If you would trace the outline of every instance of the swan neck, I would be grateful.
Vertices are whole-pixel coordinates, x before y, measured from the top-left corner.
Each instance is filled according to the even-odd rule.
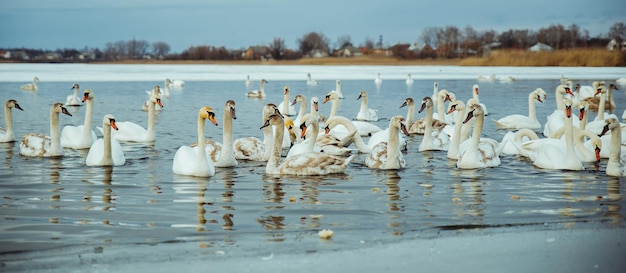
[[[445,121],[444,103],[444,99],[440,97],[437,101],[437,109],[438,119],[441,121]]]
[[[528,115],[531,120],[537,120],[536,116],[536,112],[534,99],[535,95],[534,92],[530,94],[528,98]]]
[[[389,131],[389,136],[387,150],[387,159],[386,164],[391,164],[396,163],[393,165],[397,165],[398,155],[400,153],[399,138],[399,130],[398,128],[394,126],[390,126]]]
[[[428,105],[426,110],[425,123],[426,121],[425,127],[424,138],[426,138],[431,139],[432,133],[432,129],[433,113],[434,111],[432,105]]]
[[[463,126],[463,116],[462,112],[457,114],[457,119],[454,125],[454,133],[452,137],[451,143],[448,150],[448,156],[449,158],[458,159],[459,155],[458,154],[458,150],[460,145],[461,133],[462,135],[461,130]]]
[[[575,155],[574,145],[573,140],[574,136],[573,135],[573,131],[572,118],[570,117],[565,116],[564,129],[565,127],[565,140],[568,158]]]
[[[359,112],[362,113],[366,113],[367,111],[368,100],[366,96],[364,97],[363,98],[362,96],[361,101],[362,99]]]
[[[113,165],[112,154],[111,133],[111,126],[108,124],[103,124],[103,130],[104,152],[102,160],[103,160],[102,165]]]
[[[151,141],[155,140],[155,132],[154,128],[155,120],[155,107],[156,103],[152,100],[151,100],[148,106],[148,120],[147,137],[147,141]]]
[[[596,120],[604,120],[604,116],[606,99],[606,92],[601,92],[600,97],[598,108],[598,113],[595,119]]]
[[[297,120],[302,120],[302,117],[306,111],[307,105],[307,104],[306,100],[302,100],[300,106],[296,119]],[[311,111],[312,116],[314,114],[313,111],[314,110],[312,106]]]
[[[59,113],[52,110],[51,109],[50,116],[50,125],[51,147],[51,153],[54,155],[63,153],[62,152],[60,142],[60,134],[59,117]]]
[[[86,103],[85,116],[84,124],[82,133],[84,139],[88,138],[91,139],[91,127],[92,123],[93,107],[93,101],[92,99],[88,99]]]
[[[271,173],[277,173],[280,160],[280,157],[284,135],[284,122],[280,122],[279,124],[275,125],[274,140],[272,152],[268,161],[266,169],[266,172]],[[269,127],[271,126],[266,126]]]
[[[283,106],[281,110],[283,114],[291,114],[293,113],[289,113],[290,100],[289,99],[289,93],[285,93],[284,95],[283,102]]]
[[[621,130],[620,125],[616,127],[611,129],[611,143],[609,148],[610,150],[609,158],[609,162],[619,164],[621,165]]]
[[[557,106],[556,110],[564,110],[563,99],[564,94],[563,93],[558,91],[558,88],[557,91],[555,95],[555,99]]]
[[[406,121],[407,126],[411,126],[413,123],[415,108],[415,104],[408,106],[408,108]]]
[[[332,102],[331,112],[328,118],[333,117],[336,115],[339,105],[339,100],[337,99],[333,99]]]
[[[232,149],[233,145],[232,128],[232,116],[230,111],[226,110],[225,112],[224,110],[223,123],[223,145],[222,149],[228,149],[228,150]]]
[[[5,125],[7,133],[12,132],[12,112],[10,108],[5,104],[4,110],[5,118]]]
[[[472,137],[471,146],[472,146],[472,150],[474,150],[478,149],[478,145],[481,137],[483,127],[484,119],[484,115],[479,115],[476,119],[474,126]]]
[[[197,132],[198,140],[197,138],[198,147],[198,151],[199,157],[197,158],[205,158],[205,145],[206,147],[204,130],[205,128],[205,119],[201,117],[198,117]]]

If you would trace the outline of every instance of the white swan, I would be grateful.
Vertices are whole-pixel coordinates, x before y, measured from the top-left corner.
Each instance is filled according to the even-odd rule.
[[[407,80],[406,78],[405,82],[408,87],[411,87],[414,83],[414,81],[410,73],[407,76]]]
[[[378,111],[374,109],[370,108],[368,108],[368,96],[366,91],[364,90],[363,90],[359,92],[359,97],[358,95],[357,100],[362,99],[360,109],[357,115],[356,119],[362,121],[378,121],[379,119],[377,113]]]
[[[260,79],[260,85],[258,90],[253,90],[246,93],[246,96],[249,98],[265,98],[266,96],[264,89],[264,84],[269,82],[263,78],[261,81]]]
[[[273,130],[270,126],[263,129],[263,141],[255,137],[245,137],[234,140],[233,145],[234,143],[235,158],[240,160],[261,161],[267,161],[271,154],[271,148],[273,144]],[[270,103],[265,105],[262,111],[262,123],[272,114],[276,113],[277,107],[275,104]]]
[[[81,106],[81,100],[78,98],[79,86],[76,82],[72,87],[71,89],[74,90],[73,94],[67,96],[65,106]]]
[[[564,94],[568,94],[573,95],[569,86],[562,84],[555,89],[555,93],[556,109],[551,114],[547,116],[546,122],[544,125],[543,135],[546,137],[550,137],[553,132],[564,126],[564,104],[563,102],[564,98]],[[579,121],[577,120],[573,122],[575,126],[579,126]]]
[[[537,89],[530,93],[528,97],[528,116],[524,115],[516,114],[506,116],[495,121],[497,129],[512,129],[516,130],[523,129],[530,129],[534,130],[542,128],[538,120],[536,116],[535,103],[534,101],[542,102],[546,99],[547,95],[545,91],[541,88],[537,88]]]
[[[290,95],[290,90],[289,86],[285,86],[284,88],[284,92],[283,101],[278,105],[278,109],[280,110],[282,115],[291,116],[292,116],[296,115],[296,111],[294,106],[291,104]]]
[[[476,103],[480,104],[483,109],[484,115],[486,116],[488,115],[488,111],[486,105],[480,102],[479,95],[479,88],[478,84],[474,84],[472,88],[473,99],[474,98],[476,102]]]
[[[380,88],[382,84],[382,80],[380,72],[377,75],[377,76],[374,81],[375,84],[377,89],[381,89]]]
[[[152,142],[156,140],[155,127],[155,105],[159,105],[160,107],[164,107],[158,94],[153,94],[150,99],[148,114],[148,127],[147,129],[133,122],[128,121],[122,122],[118,122],[116,125],[120,130],[113,131],[112,134],[113,138],[119,141],[134,142]],[[102,133],[102,128],[98,128],[99,129]]]
[[[373,124],[367,122],[361,121],[354,121],[353,123],[357,128],[358,133],[362,136],[370,136],[373,134],[382,130],[381,128]],[[336,115],[339,107],[339,99],[337,94],[335,91],[331,91],[325,96],[324,103],[331,101],[332,105],[330,114],[329,118]],[[347,135],[347,131],[343,130],[345,131],[335,132],[333,131],[332,133],[341,139]]]
[[[156,85],[152,90],[146,92],[149,96],[148,100],[144,102],[144,103],[142,106],[142,110],[145,112],[149,111],[151,100],[150,98],[153,96],[160,95],[162,94],[160,86]],[[155,111],[162,111],[162,107],[157,104],[156,106],[155,104]]]
[[[520,153],[518,149],[519,146],[528,141],[538,140],[539,138],[535,132],[529,129],[524,128],[517,131],[510,131],[505,134],[499,144],[500,154],[509,155],[519,155]]]
[[[301,175],[305,176],[312,175],[324,175],[336,173],[344,173],[350,162],[354,157],[353,155],[346,159],[341,157],[334,156],[319,152],[309,152],[296,155],[287,159],[280,163],[281,144],[284,136],[284,120],[280,115],[274,114],[269,117],[261,128],[262,129],[271,125],[276,126],[276,132],[274,135],[274,141],[272,153],[267,163],[266,170],[266,174],[279,175]]]
[[[95,133],[92,129],[92,116],[94,100],[94,94],[92,90],[86,89],[84,92],[82,102],[86,103],[84,125],[72,126],[68,125],[63,128],[61,132],[61,144],[63,148],[82,149],[90,148],[97,138]]]
[[[400,107],[401,108],[408,106],[406,121],[406,126],[407,124],[409,134],[419,134],[423,135],[426,127],[425,118],[420,118],[414,121],[415,103],[414,99],[409,97],[405,99],[403,103]],[[440,130],[446,126],[447,124],[436,119],[432,119],[431,125],[434,130]]]
[[[472,104],[467,110],[467,116],[463,122],[463,123],[467,123],[470,119],[475,118],[474,128],[471,138],[460,144],[459,151],[459,158],[457,162],[457,168],[464,169],[471,169],[493,167],[499,166],[501,163],[498,150],[498,142],[489,138],[482,138],[481,136],[484,122],[484,116],[482,108],[479,104]]]
[[[492,74],[488,76],[480,75],[477,77],[477,81],[482,82],[493,82],[497,79],[496,78],[495,74]]]
[[[370,168],[385,169],[401,169],[406,167],[406,163],[400,150],[400,146],[398,142],[399,136],[399,131],[408,136],[408,132],[404,123],[405,119],[401,116],[393,116],[389,123],[389,134],[388,136],[389,142],[380,142],[373,147],[371,153],[369,153],[365,160],[365,165]]]
[[[336,80],[336,85],[335,90],[331,90],[330,92],[334,91],[336,92],[338,97],[340,98],[338,99],[343,99],[344,97],[341,90],[341,82],[340,80]]]
[[[434,104],[437,104],[438,102],[438,93],[439,95],[438,82],[436,81],[434,81],[433,86],[433,94],[431,95],[431,99],[432,99]]]
[[[12,108],[15,108],[19,110],[24,111],[23,110],[16,100],[10,99],[5,103],[4,109],[5,119],[5,129],[0,128],[0,143],[11,142],[15,142],[15,136],[13,130],[12,112]]]
[[[610,118],[605,121],[605,126],[600,134],[601,136],[605,134],[609,131],[611,132],[611,143],[610,147],[611,153],[607,165],[605,173],[610,176],[617,176],[621,177],[626,176],[626,157],[623,157],[621,153],[621,128],[620,124],[618,120],[614,118]]]
[[[120,144],[115,140],[111,138],[111,129],[118,130],[116,125],[114,115],[108,114],[104,116],[102,123],[103,133],[103,138],[95,141],[90,147],[86,159],[86,166],[119,166],[125,164],[125,157]]]
[[[314,115],[320,122],[321,123],[325,122],[327,119],[323,114],[319,113],[319,101],[318,97],[314,96],[310,99],[311,104],[310,109],[310,113]]]
[[[293,145],[289,150],[286,158],[292,157],[298,154],[315,151],[333,155],[340,155],[342,156],[350,154],[352,150],[341,146],[341,141],[335,137],[319,133],[319,121],[312,115],[307,113],[303,118],[300,127],[301,131],[299,136],[305,140]],[[309,130],[306,128],[312,128]]]
[[[252,80],[251,82],[250,77],[248,74],[247,77],[245,81],[246,90],[249,90],[252,84]]]
[[[170,82],[169,83],[168,87],[175,88],[183,88],[185,85],[185,81],[177,79],[172,79],[174,80],[166,79]]]
[[[615,84],[609,84],[608,88],[606,88],[606,92],[604,105],[603,109],[608,111],[609,113],[613,113],[616,107],[616,105],[613,94],[613,90],[619,90]],[[597,96],[601,90],[605,85],[600,85],[596,91],[593,97],[586,98],[584,101],[588,101],[589,105],[588,109],[595,112],[599,112],[601,108],[600,105],[601,97]]]
[[[324,124],[325,134],[327,134],[338,125],[344,126],[348,133],[346,137],[350,140],[345,139],[341,141],[344,142],[344,147],[353,141],[359,153],[370,153],[375,145],[379,143],[377,140],[372,140],[372,138],[369,139],[367,145],[364,141],[361,136],[357,133],[357,129],[352,122],[352,121],[342,116],[335,116],[328,119]]]
[[[447,153],[447,157],[450,159],[458,160],[460,154],[459,152],[459,148],[461,140],[461,131],[463,124],[463,116],[465,109],[465,104],[460,100],[455,100],[449,105],[449,109],[446,114],[449,114],[453,112],[457,112],[457,119],[454,125],[454,129]]]
[[[545,169],[576,170],[583,170],[584,168],[581,160],[576,153],[574,145],[574,137],[572,119],[572,113],[571,109],[572,105],[571,100],[567,99],[563,99],[564,106],[564,122],[565,146],[561,145],[562,140],[556,139],[547,139],[536,141],[529,141],[522,144],[519,148],[520,154],[529,158],[535,166]]]
[[[308,87],[312,87],[318,85],[319,83],[319,81],[315,80],[313,80],[310,73],[307,73],[307,81],[306,83]]]
[[[608,118],[613,118],[617,119],[617,116],[614,114],[610,114],[605,112],[606,101],[607,95],[607,88],[604,86],[599,86],[598,90],[596,91],[596,95],[599,94],[600,98],[598,105],[597,111],[597,115],[592,122],[587,123],[586,128],[592,131],[597,132],[601,131],[604,126],[604,120]],[[587,100],[588,103],[591,102]]]
[[[235,107],[236,105],[233,100],[227,100],[224,107],[223,130],[223,138],[221,150],[215,162],[215,167],[233,167],[238,165],[235,155],[232,132],[232,122],[236,117],[236,111]]]
[[[21,86],[21,89],[25,91],[37,91],[38,89],[37,82],[39,81],[38,77],[34,77],[33,80],[33,82],[29,84],[25,84]]]
[[[204,134],[205,122],[207,119],[212,123],[217,126],[213,109],[207,106],[204,106],[199,110],[198,115],[197,124],[198,138],[197,140],[198,146],[194,147],[186,146],[181,146],[175,154],[172,167],[172,170],[174,174],[204,177],[209,177],[215,175],[215,168],[213,163],[205,151],[205,132]]]
[[[25,156],[36,157],[50,157],[63,156],[64,154],[60,142],[59,113],[61,113],[72,116],[69,112],[63,105],[63,103],[57,102],[52,105],[50,111],[50,136],[36,133],[29,133],[23,136],[20,146],[20,154]]]
[[[449,136],[444,133],[440,131],[434,131],[432,127],[433,113],[433,103],[431,97],[425,97],[422,101],[421,107],[418,113],[420,113],[426,108],[425,121],[425,127],[424,136],[421,143],[419,147],[420,152],[424,151],[435,150],[447,150],[449,146]]]

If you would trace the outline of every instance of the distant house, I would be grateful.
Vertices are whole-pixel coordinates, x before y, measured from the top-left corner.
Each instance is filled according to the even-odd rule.
[[[0,57],[4,59],[10,59],[11,57],[11,52],[9,51],[4,50],[0,50]]]
[[[338,57],[354,57],[361,56],[363,55],[359,48],[352,46],[346,46],[346,47],[336,50],[333,52],[333,56]]]
[[[620,44],[614,39],[610,40],[606,46],[606,49],[612,51],[621,48],[621,50],[626,50],[626,41],[622,41],[621,43],[621,47]]]
[[[413,43],[409,48],[409,50],[414,52],[419,58],[435,58],[437,54],[435,49],[430,45],[426,43]]]
[[[262,60],[271,59],[271,55],[269,47],[263,46],[251,46],[242,54],[244,59],[249,60]]]
[[[328,57],[328,53],[326,51],[318,49],[313,49],[306,55],[308,55],[313,58],[317,58]]]
[[[535,52],[544,51],[552,51],[553,49],[552,47],[546,44],[538,42],[539,43],[537,43],[529,48],[528,50],[531,51]]]

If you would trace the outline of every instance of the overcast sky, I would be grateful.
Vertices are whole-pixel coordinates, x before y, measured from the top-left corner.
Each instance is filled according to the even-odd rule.
[[[566,27],[575,24],[589,31],[591,36],[606,35],[609,29],[615,22],[626,22],[626,2],[622,0],[523,0],[516,1],[496,0],[383,0],[353,1],[331,0],[101,0],[0,0],[0,48],[12,48],[19,47],[45,49],[97,47],[103,49],[107,42],[136,39],[151,42],[162,41],[168,43],[177,54],[193,45],[224,46],[229,49],[246,48],[251,45],[266,45],[276,38],[283,38],[288,48],[297,49],[297,39],[312,31],[320,32],[330,39],[332,47],[339,36],[350,35],[353,44],[360,45],[368,38],[378,41],[381,34],[385,45],[417,42],[423,28],[453,26],[462,29],[468,25],[479,31],[492,29],[500,32],[512,29],[537,29],[559,23]]]

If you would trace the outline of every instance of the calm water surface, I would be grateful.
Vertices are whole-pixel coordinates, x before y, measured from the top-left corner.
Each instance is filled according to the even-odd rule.
[[[20,260],[22,256],[42,258],[70,256],[95,249],[106,253],[107,248],[146,245],[180,244],[180,252],[168,255],[213,255],[217,253],[261,256],[273,253],[304,253],[327,249],[353,249],[376,243],[388,243],[400,240],[440,236],[441,232],[480,229],[484,232],[504,232],[511,226],[535,229],[569,229],[587,226],[606,228],[624,228],[624,180],[607,177],[604,172],[607,161],[588,163],[584,171],[559,171],[537,169],[530,162],[514,156],[503,156],[501,167],[475,170],[458,170],[443,152],[417,152],[422,136],[411,136],[405,155],[409,167],[399,171],[372,170],[362,165],[366,155],[358,155],[344,174],[316,177],[271,177],[264,174],[264,163],[240,161],[238,168],[219,169],[213,178],[197,178],[174,175],[171,170],[174,154],[179,146],[196,141],[196,114],[201,105],[215,108],[220,126],[207,126],[206,136],[222,141],[221,115],[225,100],[232,99],[237,103],[237,119],[233,123],[235,138],[250,136],[262,137],[260,112],[265,103],[282,101],[282,87],[289,84],[293,94],[322,97],[335,86],[334,81],[328,80],[309,90],[304,81],[284,81],[268,79],[266,100],[246,99],[244,81],[188,81],[183,91],[173,91],[169,99],[162,99],[166,109],[158,115],[156,127],[157,141],[151,144],[122,144],[127,160],[126,165],[112,168],[88,167],[84,164],[87,151],[66,150],[63,158],[31,158],[19,156],[19,143],[0,143],[0,190],[2,194],[0,226],[0,251],[5,262]],[[392,115],[406,115],[406,108],[398,109],[406,97],[412,97],[417,101],[432,94],[433,80],[416,80],[412,88],[407,88],[403,80],[386,80],[378,91],[372,80],[342,80],[342,90],[344,94],[339,114],[354,118],[361,102],[356,100],[359,89],[369,91],[369,106],[378,110],[383,119],[375,124],[385,128]],[[513,83],[480,83],[481,102],[487,104],[490,115],[486,119],[483,135],[500,141],[505,132],[496,130],[492,120],[514,113],[527,113],[527,94],[539,86],[549,92],[548,101],[537,106],[538,117],[542,123],[555,106],[554,91],[559,79],[547,80],[519,80]],[[18,100],[24,111],[13,111],[14,129],[18,138],[29,132],[49,133],[49,107],[52,102],[64,102],[74,82],[40,82],[38,93],[20,91],[21,82],[0,82],[0,97],[3,102],[10,98]],[[140,109],[147,96],[145,91],[162,82],[140,81],[136,82],[79,82],[81,89],[90,88],[96,93],[93,124],[98,125],[105,114],[114,114],[118,121],[132,121],[146,127],[148,114]],[[464,100],[471,98],[471,87],[476,80],[439,80],[440,89],[448,89]],[[83,124],[84,107],[70,107],[73,117],[61,116],[61,126]],[[322,229],[333,229],[335,236],[332,242],[319,241],[316,233]],[[623,92],[615,92],[619,116],[626,99]],[[319,110],[328,114],[331,105],[323,104]]]

